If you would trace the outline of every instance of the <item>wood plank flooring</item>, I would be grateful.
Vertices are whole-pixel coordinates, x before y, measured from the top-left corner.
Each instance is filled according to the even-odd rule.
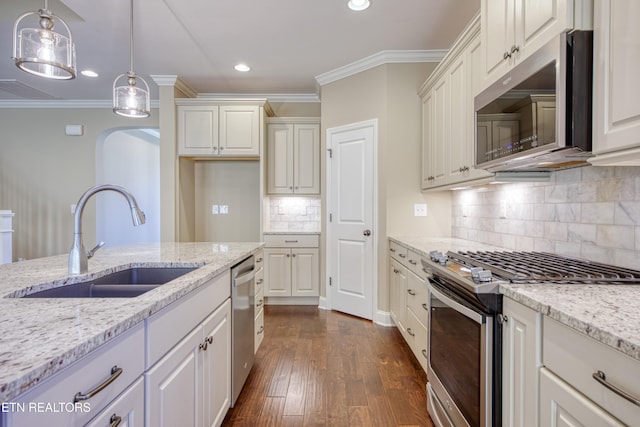
[[[426,376],[396,328],[378,326],[369,321],[336,312],[321,310],[311,306],[265,306],[265,338],[257,354],[254,366],[234,408],[230,409],[223,423],[225,427],[300,426],[373,426],[377,427],[396,426],[433,426],[426,409]]]

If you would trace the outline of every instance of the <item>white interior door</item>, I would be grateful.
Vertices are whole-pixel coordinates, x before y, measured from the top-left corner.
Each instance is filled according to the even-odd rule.
[[[375,145],[377,133],[377,121],[373,120],[342,127],[329,129],[327,133],[327,142],[331,155],[328,165],[328,193],[329,209],[328,238],[328,275],[330,279],[327,295],[330,308],[367,319],[373,320],[375,270],[374,255],[375,238],[374,227],[375,179]]]

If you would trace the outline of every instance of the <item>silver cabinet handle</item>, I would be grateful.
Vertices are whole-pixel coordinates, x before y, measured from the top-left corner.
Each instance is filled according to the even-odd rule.
[[[264,300],[260,300],[257,304],[257,307],[261,307],[264,303]]]
[[[258,330],[257,335],[259,335],[263,333],[264,331],[264,326],[261,326],[259,332]]]
[[[510,53],[512,54],[518,52],[519,52],[519,46],[513,45],[511,48]]]
[[[257,285],[261,285],[263,283],[263,279],[262,278],[257,280]]]
[[[505,60],[511,57],[512,56],[507,50],[505,53],[504,51],[503,58]]]
[[[640,406],[640,399],[635,397],[627,392],[621,389],[607,381],[605,373],[599,370],[591,375],[595,380],[608,389],[616,394],[632,403],[637,406]]]
[[[109,427],[117,427],[121,424],[122,418],[114,413],[111,417]]]
[[[508,322],[508,316],[503,314],[498,314],[497,319],[499,324],[503,324]]]
[[[402,258],[406,258],[406,255],[402,254],[400,254],[398,255]]]
[[[397,274],[399,273],[399,270],[394,268],[393,271],[396,275]]]
[[[204,342],[199,345],[199,349],[203,351],[206,351],[209,345],[213,343],[213,338],[211,335],[204,340]]]
[[[407,328],[407,332],[410,336],[415,337],[415,333],[410,329],[412,328]]]
[[[255,262],[258,263],[263,261],[263,258],[261,257],[259,258],[257,258]]]
[[[115,365],[111,369],[109,378],[92,390],[85,394],[78,392],[74,397],[73,402],[75,403],[87,400],[99,393],[107,387],[119,377],[123,373],[123,369]]]
[[[414,296],[417,294],[411,289],[408,289],[407,291],[409,295]]]
[[[427,351],[426,349],[422,349],[421,352],[425,359],[429,358],[428,357],[427,355]]]
[[[425,311],[428,311],[428,307],[426,303],[423,303],[422,306]]]
[[[417,262],[415,260],[409,259],[409,263],[413,265],[417,265]]]
[[[394,248],[390,248],[390,252],[394,252],[395,254],[396,250]]]
[[[285,240],[285,243],[298,243],[298,240]]]

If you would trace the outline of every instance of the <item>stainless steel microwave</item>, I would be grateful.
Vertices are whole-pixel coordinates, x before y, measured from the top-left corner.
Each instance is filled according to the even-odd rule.
[[[593,31],[575,31],[558,36],[516,66],[499,80],[475,97],[475,116],[476,124],[475,147],[475,167],[491,171],[551,171],[586,165],[586,159],[591,156],[592,79],[593,59]]]

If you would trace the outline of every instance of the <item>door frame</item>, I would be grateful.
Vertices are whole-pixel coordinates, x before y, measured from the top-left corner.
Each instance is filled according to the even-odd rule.
[[[332,223],[329,219],[329,215],[332,211],[332,178],[332,163],[330,159],[332,147],[332,135],[364,128],[373,128],[373,181],[372,232],[373,236],[372,279],[372,322],[379,324],[386,324],[385,319],[389,316],[379,312],[378,307],[378,226],[378,118],[367,120],[346,125],[338,126],[326,129],[326,163],[325,184],[326,192],[325,196],[326,204],[325,226],[326,232],[325,255],[325,283],[326,307],[329,311],[333,309],[332,300],[332,291],[329,281],[332,269],[331,258],[329,251],[334,233]]]

